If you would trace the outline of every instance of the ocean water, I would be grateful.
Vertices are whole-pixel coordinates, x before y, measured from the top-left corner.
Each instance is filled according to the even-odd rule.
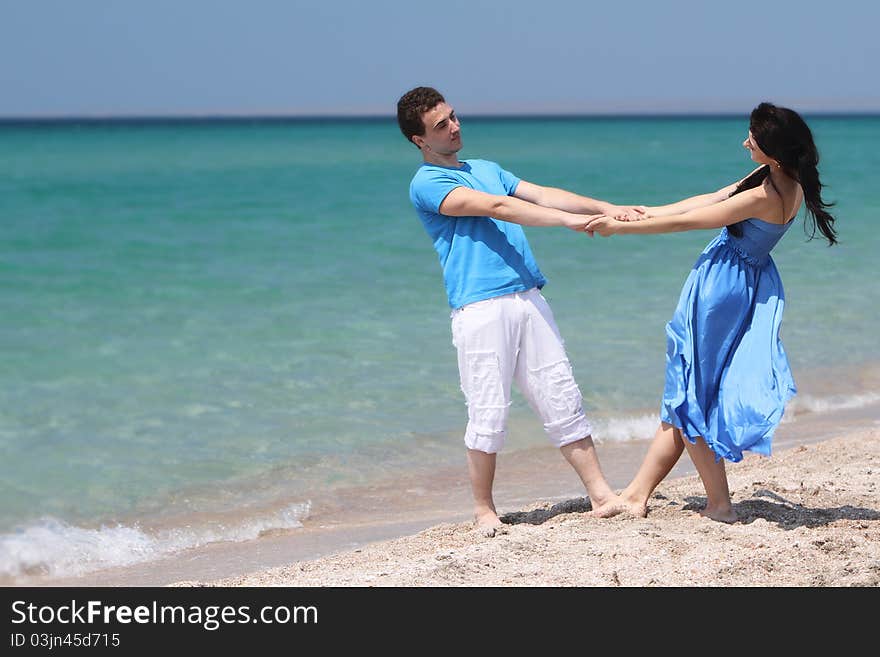
[[[299,526],[335,493],[460,460],[465,417],[449,330],[449,316],[437,257],[408,200],[408,183],[421,158],[390,120],[0,124],[0,577],[10,582],[26,574],[68,575],[146,560],[215,540],[237,541]],[[646,237],[590,238],[561,229],[526,229],[590,413],[602,442],[650,438],[662,389],[665,328],[688,270],[714,233],[705,231]],[[773,253],[788,294],[782,334],[800,390],[786,417],[872,403],[880,399],[878,367],[877,199],[872,181],[880,167],[879,117],[809,117],[821,153],[825,198],[835,201],[841,245],[830,248],[795,225]],[[752,170],[744,148],[747,117],[695,118],[463,119],[464,156],[495,160],[524,179],[622,203],[661,203],[719,188]],[[520,397],[512,409],[508,451],[545,444],[537,423]]]

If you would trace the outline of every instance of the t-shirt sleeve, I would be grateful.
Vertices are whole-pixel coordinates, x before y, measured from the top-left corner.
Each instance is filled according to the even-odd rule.
[[[432,171],[427,173],[423,172],[412,181],[410,192],[411,201],[417,208],[438,214],[440,206],[448,194],[454,189],[463,185],[461,181],[449,175],[439,171]]]
[[[499,166],[499,175],[502,183],[508,195],[510,196],[514,194],[519,183],[520,183],[521,179],[509,172]]]

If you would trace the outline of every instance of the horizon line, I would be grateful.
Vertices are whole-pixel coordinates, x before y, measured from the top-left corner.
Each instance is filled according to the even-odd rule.
[[[380,113],[346,114],[334,113],[321,114],[317,113],[292,114],[274,113],[206,113],[146,114],[81,114],[59,115],[0,115],[0,124],[123,123],[155,123],[240,122],[343,122],[396,120],[396,114]],[[696,111],[624,111],[610,112],[606,111],[586,112],[478,112],[463,115],[468,120],[517,120],[530,119],[553,120],[590,119],[651,119],[740,118],[748,115],[750,111]],[[814,110],[801,112],[806,116],[835,118],[874,117],[880,116],[880,109],[861,109],[857,110]]]

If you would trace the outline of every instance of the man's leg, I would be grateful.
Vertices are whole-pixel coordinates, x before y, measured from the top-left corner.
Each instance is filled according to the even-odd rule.
[[[496,454],[490,454],[469,448],[467,452],[470,479],[474,501],[474,519],[478,529],[489,536],[494,535],[503,525],[498,517],[494,503],[492,491],[496,462]]]
[[[496,454],[503,446],[510,403],[511,383],[519,332],[509,298],[499,297],[465,306],[454,314],[452,328],[454,345],[457,349],[461,386],[468,406],[468,424],[464,439],[467,450],[468,466],[474,501],[474,519],[479,530],[489,536],[504,532],[494,504],[492,492],[496,462]]]
[[[595,447],[591,435],[586,438],[564,445],[560,449],[567,461],[571,464],[583,483],[594,509],[601,507],[606,507],[616,501],[617,497],[602,473]]]
[[[525,397],[542,420],[549,439],[558,446],[566,459],[573,467],[583,483],[594,508],[601,506],[611,508],[611,504],[619,501],[602,473],[591,434],[591,428],[582,407],[583,398],[574,378],[564,346],[549,305],[540,293],[535,290],[521,295],[521,301],[528,306],[529,318],[521,344],[521,350],[516,365],[515,378]]]

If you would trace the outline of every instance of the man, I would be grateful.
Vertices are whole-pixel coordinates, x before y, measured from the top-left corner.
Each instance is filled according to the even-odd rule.
[[[405,137],[421,151],[424,161],[410,184],[411,199],[439,255],[452,316],[452,332],[469,419],[465,435],[476,527],[488,537],[503,531],[492,496],[497,453],[504,443],[513,379],[541,418],[550,441],[559,447],[584,484],[593,506],[614,507],[616,496],[602,474],[577,384],[551,311],[540,290],[546,282],[535,261],[521,226],[562,226],[583,232],[592,215],[603,214],[636,219],[640,211],[521,180],[491,161],[457,159],[462,146],[460,125],[453,109],[435,89],[421,86],[404,94],[398,102],[398,123]]]

